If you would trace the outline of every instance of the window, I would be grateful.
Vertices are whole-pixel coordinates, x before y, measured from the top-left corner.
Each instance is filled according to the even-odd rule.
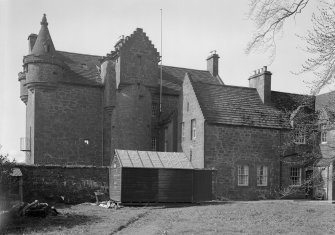
[[[186,123],[182,122],[182,141],[186,140],[185,139],[185,124]]]
[[[302,185],[301,184],[301,168],[295,167],[291,167],[290,170],[290,179],[291,185],[298,186]]]
[[[327,133],[326,126],[327,125],[323,124],[321,126],[321,143],[327,143]]]
[[[191,122],[191,140],[195,140],[196,138],[196,119],[192,119]]]
[[[151,146],[152,150],[152,151],[156,151],[156,146],[157,148],[156,144],[157,146],[157,142],[156,138],[152,138]]]
[[[243,166],[238,166],[238,186],[248,186],[249,180],[249,167],[245,165]]]
[[[189,159],[192,163],[192,158],[193,154],[192,149],[190,149],[190,159]]]
[[[84,63],[82,63],[81,66],[84,70],[87,70],[88,69],[88,65]]]
[[[158,106],[157,104],[152,104],[152,117],[156,117],[157,116]]]
[[[88,139],[84,139],[84,143],[85,145],[89,145],[89,140]]]
[[[305,144],[306,138],[305,134],[305,130],[303,129],[298,129],[297,131],[296,129],[295,136],[295,143],[298,144]]]
[[[189,102],[187,102],[187,113],[189,110]]]
[[[45,50],[46,52],[50,52],[50,45],[45,45],[44,48],[45,46]]]
[[[168,130],[166,127],[164,130],[164,152],[167,152],[168,150]]]
[[[266,166],[257,166],[257,186],[267,186],[268,176],[268,167]]]
[[[168,142],[166,139],[164,142],[164,152],[167,152],[168,150]]]

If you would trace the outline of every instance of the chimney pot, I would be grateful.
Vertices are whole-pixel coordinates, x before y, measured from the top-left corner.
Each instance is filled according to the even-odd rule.
[[[271,104],[271,75],[272,75],[270,71],[267,71],[267,66],[263,66],[263,67],[259,69],[254,71],[254,75],[249,78],[249,87],[253,88],[257,88],[256,89],[263,103],[268,105]]]
[[[30,54],[32,51],[37,38],[37,35],[32,33],[28,36],[28,53]]]

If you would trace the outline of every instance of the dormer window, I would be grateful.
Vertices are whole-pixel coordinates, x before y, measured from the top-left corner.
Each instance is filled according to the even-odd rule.
[[[327,143],[327,133],[326,124],[322,124],[321,127],[321,143],[323,144]]]
[[[88,69],[88,65],[84,63],[83,64],[82,62],[81,67],[86,70]]]
[[[305,129],[301,128],[303,129],[298,129],[295,131],[294,142],[297,144],[305,144],[306,142],[306,134]]]
[[[50,51],[50,45],[44,45],[45,50],[48,54]]]

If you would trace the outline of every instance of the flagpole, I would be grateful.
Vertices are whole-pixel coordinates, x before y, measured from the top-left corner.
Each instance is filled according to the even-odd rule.
[[[162,27],[162,9],[160,9],[161,25],[161,50],[160,67],[160,99],[159,110],[161,115],[162,109],[162,72],[163,58],[162,41],[162,30],[163,32]]]

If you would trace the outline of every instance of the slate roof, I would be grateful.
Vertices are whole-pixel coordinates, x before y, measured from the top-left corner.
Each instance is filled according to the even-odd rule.
[[[291,112],[295,110],[300,106],[305,105],[313,109],[314,109],[315,105],[315,96],[297,94],[274,91],[271,91],[271,101],[274,107],[285,112]]]
[[[100,68],[100,64],[99,60],[101,56],[82,54],[67,52],[61,51],[57,51],[58,57],[66,64],[67,68],[65,75],[65,81],[75,83],[93,85],[101,85],[101,80],[99,74],[98,68]]]
[[[213,84],[223,84],[221,80],[212,76],[211,73],[205,70],[199,70],[184,68],[169,66],[163,66],[162,71],[163,83],[163,87],[170,89],[177,92],[181,91],[182,87],[182,84],[186,73],[190,74],[191,75],[193,80],[195,81],[199,81],[208,83]]]
[[[101,79],[99,75],[98,68],[100,68],[100,64],[99,60],[102,56],[82,54],[62,51],[57,51],[57,55],[59,59],[63,61],[67,67],[66,75],[65,81],[75,83],[81,84],[96,85],[101,85]],[[213,84],[222,84],[221,80],[212,76],[208,71],[204,70],[200,70],[185,68],[176,67],[170,66],[163,66],[162,72],[163,80],[163,91],[168,93],[177,94],[181,91],[182,83],[186,73],[189,73],[195,81],[200,81]],[[159,75],[157,78],[158,85],[159,83]]]
[[[192,169],[194,168],[189,160],[185,154],[181,152],[161,152],[145,151],[123,150],[115,149],[115,153],[119,160],[122,167],[143,168],[167,168],[188,169]]]
[[[335,91],[334,91],[327,93],[316,96],[316,100],[315,104],[316,110],[321,110],[322,108],[326,108],[330,110],[335,111]]]
[[[191,77],[192,84],[203,114],[207,122],[212,123],[236,125],[275,128],[289,128],[289,124],[288,120],[284,118],[282,111],[271,105],[264,105],[258,94],[257,90],[253,88],[223,85],[217,85],[200,82],[195,82]]]

